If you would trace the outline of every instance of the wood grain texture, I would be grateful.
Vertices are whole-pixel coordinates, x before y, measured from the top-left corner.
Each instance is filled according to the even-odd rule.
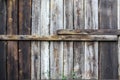
[[[66,77],[66,79],[72,79],[73,67],[73,42],[64,42],[63,44],[63,48],[64,58],[63,56],[64,60],[64,64],[63,62],[64,68],[64,77]],[[64,0],[64,29],[73,29],[73,0]]]
[[[84,42],[75,42],[73,48],[74,46],[74,68],[75,78],[79,79],[83,79],[84,70],[84,66],[81,65],[84,65],[84,49],[85,45],[84,47]],[[74,0],[74,16],[73,14],[74,18],[74,29],[84,29],[85,24],[84,13],[84,0]]]
[[[43,42],[45,41],[41,42],[41,79],[49,79],[50,77],[49,62],[49,42]],[[49,11],[50,13],[49,8],[50,7],[49,3],[50,5],[49,0],[41,0],[41,25],[40,29],[41,33],[40,35],[42,36],[46,35],[47,37],[49,34],[49,26],[50,28],[49,21]]]
[[[99,79],[118,79],[118,60],[117,55],[118,57],[117,52],[118,54],[117,49],[117,42],[100,42],[99,55],[99,67],[100,67],[99,71],[100,69],[99,73],[100,71],[99,75]],[[98,28],[103,29],[117,29],[117,0],[100,0],[99,3],[99,25],[100,27]],[[106,27],[107,26],[109,27]]]
[[[85,45],[85,66],[84,64],[85,68],[84,79],[98,79],[98,43],[96,42],[86,42]],[[85,0],[85,29],[98,29],[98,0]]]
[[[118,36],[118,79],[120,79],[120,36]],[[117,0],[117,4],[118,2],[117,7],[117,11],[118,11],[117,15],[118,19],[117,17],[118,21],[116,22],[118,22],[117,27],[118,25],[118,29],[120,29],[120,17],[119,19],[120,15],[120,0]]]
[[[55,43],[51,42],[50,45],[50,77],[53,79],[62,79],[63,71],[63,42],[53,42]],[[50,34],[53,35],[51,34],[56,34],[56,30],[61,29],[63,29],[63,0],[51,0],[51,8],[50,6],[51,12],[50,10],[51,14],[49,15],[51,15],[50,20],[51,18],[50,27]]]
[[[96,29],[80,29],[74,30],[70,29],[72,30],[68,29],[60,29],[62,30],[57,30],[57,34],[60,35],[88,35],[86,34],[93,35],[120,35],[120,30],[112,29],[102,29],[96,30],[98,29],[94,30]]]
[[[6,80],[7,79],[6,76],[7,71],[6,68],[6,42],[4,41],[0,41],[0,65],[1,63],[0,68],[0,80]],[[4,0],[0,0],[0,35],[5,34],[6,34],[6,8],[7,4],[6,6],[6,1]]]
[[[7,79],[10,80],[18,80],[18,46],[16,41],[8,41],[7,48]],[[15,34],[17,35],[17,27],[16,27],[18,24],[18,19],[15,17],[18,17],[18,0],[13,1],[15,0],[10,0],[8,1],[7,2],[7,13],[8,11],[7,16],[7,34],[10,35],[14,35],[12,34],[16,35]]]
[[[40,80],[41,78],[41,69],[40,71],[41,67],[40,69],[41,65],[40,67],[41,62],[41,58],[40,47],[40,42],[36,41],[35,41],[31,43],[31,80]],[[39,0],[33,0],[32,3],[32,35],[40,35],[40,31],[41,21],[41,1]]]
[[[118,37],[115,35],[61,35],[57,36],[59,35],[45,36],[31,35],[0,35],[0,40],[11,41],[118,41]]]
[[[19,80],[27,79],[31,79],[31,72],[30,74],[31,70],[30,68],[31,62],[31,54],[30,49],[31,51],[30,46],[30,42],[29,41],[27,42],[20,41],[19,44]],[[19,0],[19,34],[23,35],[30,34],[31,24],[31,8],[32,4],[31,6],[31,0]]]

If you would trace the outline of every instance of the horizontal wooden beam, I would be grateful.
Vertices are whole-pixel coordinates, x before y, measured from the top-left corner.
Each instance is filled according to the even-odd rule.
[[[117,41],[118,39],[119,38],[115,35],[58,35],[46,36],[32,35],[0,35],[0,40],[13,41],[21,41],[19,40],[25,41],[29,41],[27,40],[32,41]]]
[[[69,30],[65,29],[67,30],[62,29],[60,30],[59,31],[58,29],[57,34],[62,35],[81,35],[85,34],[94,35],[120,35],[120,30],[110,29],[102,29],[96,30],[90,29],[76,30]]]

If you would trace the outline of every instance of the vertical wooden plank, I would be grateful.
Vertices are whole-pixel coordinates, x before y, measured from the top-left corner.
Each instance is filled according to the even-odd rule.
[[[7,79],[10,80],[18,80],[18,46],[16,41],[8,41],[7,48]],[[9,0],[7,3],[7,34],[10,35],[16,34],[17,36],[17,27],[18,19],[17,21],[18,13],[18,0]]]
[[[118,36],[118,79],[120,79],[120,36]],[[117,4],[118,2],[117,7],[118,15],[117,13],[118,21],[118,26],[117,24],[119,30],[120,28],[120,17],[119,19],[120,15],[120,0],[117,0]]]
[[[100,46],[99,51],[100,49],[99,53],[100,51],[99,58],[100,56],[99,60],[100,58],[99,62],[100,60],[99,64],[100,70],[99,72],[100,72],[99,76],[100,74],[99,78],[102,79],[117,79],[118,77],[118,63],[117,52],[118,54],[117,49],[117,42],[100,42]],[[117,29],[117,0],[100,0],[99,3],[99,23],[100,29]]]
[[[85,45],[85,70],[84,79],[98,79],[98,42],[86,42]],[[85,29],[98,29],[98,0],[85,0]]]
[[[19,79],[21,80],[26,79],[30,79],[31,75],[30,77],[31,73],[30,66],[31,62],[31,58],[30,49],[31,51],[30,46],[30,42],[28,41],[29,42],[21,41],[19,43]],[[31,24],[31,0],[19,0],[19,34],[24,35],[30,34]]]
[[[1,63],[0,68],[0,80],[6,80],[6,70],[7,72],[6,67],[6,42],[4,41],[0,41],[0,65]],[[0,0],[0,34],[6,34],[6,5],[7,7],[6,2],[5,0]]]
[[[52,79],[61,79],[63,74],[63,42],[51,42],[50,45],[50,75]],[[50,10],[51,14],[51,18],[49,19],[51,19],[50,26],[50,34],[53,35],[51,34],[56,34],[56,30],[61,29],[63,29],[63,0],[51,0],[51,12]]]
[[[63,43],[64,45],[63,46],[64,50],[63,48],[64,56],[64,75],[65,79],[72,79],[73,78],[72,74],[73,76],[73,42],[65,42]],[[73,0],[64,0],[64,29],[73,29]]]
[[[50,70],[49,72],[49,42],[41,42],[41,79],[49,79],[50,75],[49,74]],[[49,0],[41,0],[41,28],[40,26],[41,34],[40,33],[41,36],[48,35],[49,35],[49,8],[50,4],[49,6]]]
[[[40,42],[34,41],[36,42],[32,42],[31,45],[31,80],[40,80],[41,79],[41,75],[40,72],[41,74],[40,66],[40,62],[41,64],[40,59],[40,55],[41,57],[40,50]],[[41,1],[39,0],[32,0],[32,35],[40,35],[40,31],[41,21]]]
[[[80,79],[84,78],[83,77],[84,69],[84,65],[83,67],[84,63],[84,44],[85,46],[84,42],[74,42],[74,68],[75,78]],[[84,13],[84,0],[74,0],[74,28],[77,29],[84,29],[85,24]]]

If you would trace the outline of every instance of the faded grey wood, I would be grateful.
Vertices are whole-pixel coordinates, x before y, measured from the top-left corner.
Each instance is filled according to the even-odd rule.
[[[53,79],[62,79],[63,71],[63,42],[53,42],[55,43],[51,42],[50,45],[50,77]],[[61,29],[63,29],[63,0],[51,0],[51,4],[50,2],[51,6],[50,8],[51,10],[51,14],[50,21],[51,19],[50,26],[50,34],[53,35],[51,34],[56,34],[56,30]]]
[[[117,42],[100,42],[99,51],[99,69],[100,67],[99,71],[100,69],[99,74],[99,79],[117,79],[118,77],[118,60],[117,56],[118,56],[117,46]],[[100,0],[99,3],[99,25],[100,27],[98,28],[103,29],[117,29],[117,0]]]
[[[50,73],[49,66],[49,42],[41,42],[41,79],[49,79],[50,77],[49,71]],[[41,20],[40,33],[41,31],[40,35],[43,36],[48,36],[49,34],[49,11],[50,13],[49,9],[49,5],[50,7],[49,3],[50,5],[49,0],[41,0]]]
[[[118,36],[118,79],[120,79],[120,36]],[[117,12],[118,16],[117,14],[118,18],[118,24],[117,25],[119,30],[120,28],[120,17],[119,19],[120,15],[120,0],[116,0],[118,1],[117,4],[118,2],[117,6],[118,14]]]
[[[64,57],[63,61],[64,59],[64,64],[63,62],[64,66],[64,77],[67,79],[72,79],[73,77],[72,78],[73,68],[73,42],[64,42],[63,45],[64,43],[63,50],[64,54],[63,59]],[[73,29],[73,0],[64,0],[64,29]]]
[[[60,35],[88,35],[86,34],[93,35],[120,35],[120,30],[112,29],[97,29],[99,30],[95,29],[97,30],[93,29],[78,29],[74,30],[70,29],[72,30],[68,29],[60,29],[62,30],[57,30],[57,34]]]
[[[84,75],[84,79],[98,79],[98,43],[96,42],[85,42],[85,63],[84,67],[85,67]],[[85,29],[98,29],[98,0],[85,0],[84,4],[85,2]]]
[[[41,60],[40,56],[41,58],[40,49],[40,42],[35,41],[31,43],[31,80],[40,80],[41,78],[41,70],[40,69],[41,65],[40,58]],[[32,0],[32,35],[40,35],[41,20],[41,1],[39,0]]]
[[[74,50],[73,54],[74,52],[74,70],[75,78],[80,79],[82,78],[83,79],[84,70],[84,66],[81,65],[84,65],[84,42],[74,42],[74,47],[73,45]],[[84,13],[84,0],[74,0],[74,29],[84,29],[85,24]]]

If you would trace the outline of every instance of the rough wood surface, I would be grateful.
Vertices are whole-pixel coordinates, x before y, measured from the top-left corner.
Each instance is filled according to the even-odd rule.
[[[6,42],[4,41],[0,41],[0,65],[1,63],[0,68],[0,80],[6,80],[7,79],[6,76],[7,71],[6,68]],[[6,34],[6,0],[0,0],[0,35],[5,34]]]
[[[23,80],[27,79],[30,80],[31,78],[31,71],[30,67],[31,63],[31,54],[30,49],[31,51],[30,46],[30,42],[29,41],[27,42],[19,41],[19,65],[20,63],[19,68],[19,80]],[[31,0],[19,0],[19,34],[21,35],[25,35],[30,34],[31,24]]]
[[[0,35],[0,40],[3,41],[1,40],[14,41],[118,41],[118,37],[115,35],[58,35],[60,36],[56,35],[50,36],[45,36],[31,35]]]
[[[40,69],[41,63],[41,59],[40,46],[40,42],[36,41],[35,41],[31,43],[31,80],[40,80],[41,78],[41,69],[40,71],[41,67]],[[41,6],[40,8],[41,4],[41,1],[39,0],[33,0],[32,3],[32,35],[40,35],[40,31],[41,19]]]
[[[64,64],[63,62],[64,68],[64,77],[67,79],[72,79],[73,67],[73,42],[64,42],[63,45],[64,43],[63,48],[64,57],[63,55],[64,60]],[[73,0],[64,0],[64,29],[73,29]]]
[[[41,79],[49,79],[50,77],[49,62],[49,42],[43,42],[45,41],[41,42]],[[49,34],[49,25],[50,27],[49,22],[49,11],[50,13],[49,8],[50,7],[49,3],[50,5],[49,0],[41,0],[41,20],[40,33],[41,31],[40,35],[42,36],[46,35],[44,36],[48,36]]]
[[[117,55],[118,57],[117,52],[118,54],[117,49],[117,42],[100,42],[100,46],[99,51],[100,52],[99,57],[99,69],[100,67],[99,71],[100,69],[99,74],[99,79],[117,79],[118,77],[118,60]],[[99,25],[100,27],[98,28],[103,29],[117,29],[117,0],[100,0],[99,3]]]
[[[62,79],[63,71],[63,42],[53,42],[55,43],[51,42],[50,45],[50,77],[53,79]],[[63,0],[51,0],[51,8],[50,6],[51,12],[50,10],[51,14],[50,20],[51,18],[50,27],[50,34],[53,35],[51,34],[56,34],[56,30],[61,29],[63,29],[62,25],[63,27]]]
[[[120,30],[112,29],[101,29],[97,30],[93,29],[80,29],[74,30],[70,29],[72,30],[68,29],[60,29],[62,30],[57,30],[57,34],[60,35],[81,35],[85,34],[94,35],[120,35]],[[93,26],[92,25],[92,27],[93,27]]]
[[[73,51],[74,55],[74,77],[78,79],[82,79],[81,78],[83,79],[84,67],[85,66],[81,66],[84,65],[84,42],[75,42],[73,46],[74,50],[73,49],[74,53]],[[84,13],[84,0],[74,0],[74,12],[73,10],[74,16],[73,14],[74,18],[74,29],[84,29],[85,24]]]
[[[118,79],[120,80],[120,36],[118,36]],[[118,14],[117,12],[118,16],[117,14],[118,18],[118,24],[117,25],[119,30],[120,28],[120,17],[119,19],[120,15],[120,0],[116,0],[118,1],[117,4],[118,2],[117,6]]]
[[[85,66],[84,64],[85,70],[84,75],[84,79],[98,79],[98,43],[96,42],[85,42]],[[85,2],[85,29],[98,29],[98,0],[85,0],[84,4]]]
[[[18,48],[17,41],[8,41],[7,46],[7,79],[10,80],[18,80]],[[18,25],[18,23],[17,25],[18,21],[16,17],[18,16],[18,0],[13,1],[15,0],[8,0],[7,3],[7,13],[8,11],[7,16],[7,34],[10,35],[14,35],[12,34],[17,35],[17,31],[18,33],[17,28],[16,26]]]

